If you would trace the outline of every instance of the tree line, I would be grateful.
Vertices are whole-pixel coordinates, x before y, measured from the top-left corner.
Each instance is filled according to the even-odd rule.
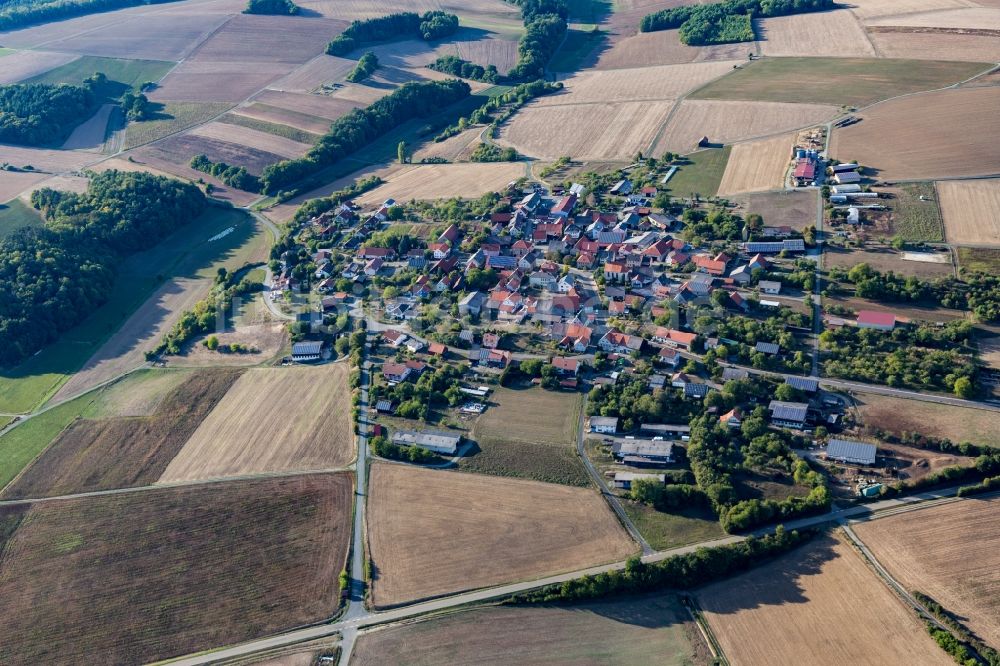
[[[334,122],[331,127],[303,157],[279,162],[265,168],[261,179],[263,192],[271,196],[333,164],[411,119],[427,116],[470,95],[471,89],[467,82],[454,79],[444,81],[408,82],[364,109],[356,109]]]
[[[62,84],[16,84],[0,86],[0,142],[37,146],[54,143],[64,138],[70,131],[90,114],[96,98],[89,78],[82,86]]]
[[[439,56],[432,64],[426,65],[430,69],[462,78],[492,83],[500,82],[501,78],[495,65],[482,66],[453,55]]]
[[[224,162],[214,162],[202,153],[191,158],[190,167],[213,176],[217,178],[227,185],[246,191],[256,193],[260,192],[260,179],[249,173],[245,167],[241,166],[230,165]]]
[[[5,0],[0,11],[0,30],[10,30],[28,25],[53,21],[136,6],[169,2],[174,0],[56,0],[49,2],[42,0]]]
[[[557,49],[561,46],[567,31],[568,6],[564,0],[514,0],[521,9],[525,31],[518,43],[518,58],[514,66],[507,74],[508,79],[524,81],[543,78],[547,65]]]
[[[22,229],[0,241],[0,283],[5,284],[5,296],[0,303],[0,366],[13,366],[55,340],[60,334],[78,324],[109,299],[118,263],[125,256],[152,246],[202,213],[207,205],[204,196],[196,186],[175,180],[139,172],[109,171],[92,176],[86,192],[78,194],[43,188],[32,193],[31,204],[43,213],[44,227]]]
[[[724,2],[701,5],[687,5],[663,10],[645,16],[640,22],[640,32],[649,32],[673,29],[679,29],[679,35],[682,42],[689,45],[700,45],[731,42],[752,41],[754,36],[750,19],[780,16],[825,10],[835,7],[833,0],[728,0]]]
[[[403,12],[362,20],[355,20],[340,34],[335,37],[326,47],[326,54],[336,56],[343,56],[367,43],[388,41],[392,39],[409,38],[417,38],[429,41],[437,40],[455,33],[458,28],[458,19],[456,15],[440,11],[429,11],[421,15],[414,12]]]

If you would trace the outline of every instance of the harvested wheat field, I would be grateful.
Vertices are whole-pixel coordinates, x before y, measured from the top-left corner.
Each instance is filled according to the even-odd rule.
[[[195,128],[187,133],[191,136],[243,146],[253,150],[276,155],[286,158],[294,158],[302,155],[310,149],[310,145],[246,127],[220,122],[213,122]]]
[[[973,7],[977,6],[974,0],[851,0],[851,11],[864,20],[873,20],[880,17],[901,15],[938,10]]]
[[[356,198],[357,203],[364,205],[381,202],[388,198],[406,201],[413,199],[426,200],[456,197],[472,199],[485,193],[499,190],[525,174],[525,167],[522,162],[506,163],[478,163],[454,164],[413,165],[384,176],[386,183]]]
[[[566,154],[580,160],[630,160],[640,151],[646,152],[674,106],[673,102],[654,102],[602,103],[544,107],[536,105],[526,106],[500,130],[500,143],[512,146],[520,152],[541,159],[555,159]]]
[[[5,172],[0,180],[0,202],[5,202],[15,198],[23,192],[31,189],[36,185],[48,178],[47,174],[31,172]]]
[[[1000,173],[1000,114],[994,113],[1000,106],[1000,87],[954,89],[911,96],[882,103],[860,114],[862,121],[843,129],[833,131],[829,154],[842,160],[852,160],[878,170],[878,177],[884,180],[905,179],[927,179],[962,176],[991,175]]]
[[[38,51],[20,51],[5,56],[3,60],[3,66],[0,70],[0,84],[9,84],[33,77],[76,60],[79,56],[73,54]]]
[[[192,55],[191,59],[206,62],[224,62],[267,63],[283,62],[298,65],[305,63],[324,51],[326,45],[331,38],[347,27],[347,22],[320,18],[237,14],[218,30]]]
[[[944,29],[955,29],[1000,30],[1000,8],[972,7],[889,16],[868,21],[868,25],[875,26],[914,27]]]
[[[689,46],[681,43],[677,29],[653,32],[633,34],[623,38],[613,40],[609,48],[600,52],[594,67],[599,70],[622,69],[663,65],[673,65],[698,62],[723,60],[730,61],[746,58],[747,53],[753,50],[753,45],[744,43],[706,46]]]
[[[907,433],[919,433],[929,436],[949,439],[955,443],[970,442],[981,445],[1000,446],[1000,413],[990,411],[933,403],[921,403],[919,412],[915,412],[910,401],[904,399],[865,393],[860,393],[855,396],[860,423],[870,432],[877,430],[898,434]]]
[[[361,633],[351,656],[351,662],[360,666],[381,666],[385,664],[435,665],[444,663],[463,664],[550,664],[557,665],[606,664],[611,665],[658,664],[662,666],[701,666],[711,663],[710,653],[693,622],[676,597],[661,595],[558,606],[498,607],[475,609],[429,620]]]
[[[54,150],[6,145],[0,145],[0,163],[5,162],[19,168],[30,166],[34,168],[28,170],[47,172],[50,174],[67,173],[80,170],[102,159],[102,155],[80,151],[70,151]]]
[[[762,54],[766,56],[865,57],[875,57],[876,53],[857,18],[849,10],[841,10],[811,13],[764,19],[755,21],[754,26]]]
[[[288,126],[317,134],[323,134],[329,130],[332,121],[327,119],[297,112],[271,105],[256,102],[247,106],[235,108],[231,113],[256,120]]]
[[[442,158],[454,162],[462,160],[468,160],[477,146],[481,143],[480,137],[483,131],[479,128],[474,127],[439,142],[428,142],[419,147],[412,155],[412,162],[418,162],[424,159],[435,158]]]
[[[901,514],[856,525],[854,529],[882,565],[908,590],[921,592],[930,596],[948,610],[963,618],[963,623],[990,645],[1000,645],[1000,498],[982,499],[971,498],[940,506]]]
[[[253,101],[275,107],[322,118],[332,121],[344,116],[352,110],[364,106],[359,103],[323,95],[317,95],[269,90],[265,90],[254,97]]]
[[[883,27],[869,30],[869,35],[883,57],[893,58],[964,61],[975,62],[1000,62],[1000,41],[996,36],[986,35],[945,33],[929,30],[925,32],[918,29]]]
[[[946,232],[946,238],[949,243],[975,245],[1000,245],[1000,178],[987,180],[957,181],[941,181],[936,184],[939,202],[944,220]]]
[[[290,74],[271,84],[276,91],[283,91],[307,93],[325,84],[343,80],[353,69],[358,61],[328,55],[324,53],[317,56],[294,70]]]
[[[338,574],[345,565],[350,539],[352,476],[347,473],[225,483],[39,503],[33,505],[0,556],[0,623],[4,630],[4,663],[14,664],[147,663],[265,636],[329,618],[338,607]]]
[[[685,153],[695,149],[703,136],[707,136],[712,143],[726,143],[767,136],[808,126],[828,120],[838,113],[837,107],[825,105],[765,102],[711,101],[685,99],[677,108],[656,144],[652,154],[659,155],[666,151]]]
[[[785,135],[767,139],[733,145],[718,192],[721,196],[780,189],[784,186],[785,177],[791,160],[794,135]]]
[[[591,490],[528,481],[432,470],[398,464],[374,463],[367,516],[370,554],[374,570],[371,592],[374,605],[381,608],[454,593],[579,569],[623,559],[637,549],[599,494]]]
[[[327,469],[343,467],[354,458],[354,436],[351,418],[350,392],[347,382],[349,367],[344,362],[315,368],[258,368],[248,370],[204,420],[160,477],[160,483],[268,472]]]
[[[664,100],[670,101],[682,96],[689,91],[731,71],[732,60],[691,64],[649,67],[626,70],[604,71],[587,70],[564,79],[564,91],[544,96],[533,104],[539,107],[589,103],[603,103]]]
[[[936,646],[914,613],[901,602],[867,566],[861,557],[839,537],[817,537],[816,541],[742,575],[705,587],[697,595],[706,620],[733,665],[809,664],[813,666],[839,666],[850,663],[867,664],[947,665],[953,663],[946,653]]]
[[[156,480],[192,434],[238,378],[237,372],[225,370],[212,371],[206,370],[189,377],[168,396],[150,417],[119,417],[103,419],[78,419],[62,432],[44,453],[2,492],[5,498],[32,498],[149,485]]]
[[[506,74],[514,65],[517,59],[518,49],[518,42],[513,39],[508,39],[495,35],[491,35],[488,37],[455,41],[453,45],[458,56],[466,60],[483,66],[494,65],[500,74]],[[455,37],[462,35],[461,30]]]

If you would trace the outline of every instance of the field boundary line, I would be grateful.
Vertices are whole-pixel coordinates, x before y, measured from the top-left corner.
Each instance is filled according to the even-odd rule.
[[[680,598],[682,604],[695,624],[706,643],[714,659],[718,660],[722,666],[730,666],[730,663],[726,657],[724,652],[708,622],[704,616],[694,597],[690,595],[684,595]]]

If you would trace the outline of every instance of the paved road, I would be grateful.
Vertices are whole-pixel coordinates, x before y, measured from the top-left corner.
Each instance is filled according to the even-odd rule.
[[[265,274],[263,299],[266,307],[273,316],[280,320],[294,321],[296,316],[283,313],[271,299],[271,291],[274,276],[270,266],[265,265],[266,275]],[[261,214],[248,208],[244,208],[249,213],[259,222],[272,234],[275,244],[281,237],[281,233],[277,226],[267,218]]]

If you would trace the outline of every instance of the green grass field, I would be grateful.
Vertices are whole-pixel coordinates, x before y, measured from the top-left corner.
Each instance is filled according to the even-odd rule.
[[[172,62],[149,60],[135,60],[88,56],[84,56],[76,60],[48,71],[24,81],[23,83],[78,84],[98,71],[104,73],[109,80],[130,87],[135,87],[145,82],[157,82],[166,75],[176,64]]]
[[[711,197],[717,194],[729,157],[731,148],[727,146],[720,149],[716,148],[704,150],[685,156],[691,163],[681,166],[668,182],[666,186],[672,196],[686,198],[696,193],[702,197]]]
[[[901,184],[899,195],[892,201],[894,233],[908,241],[940,242],[944,240],[944,225],[937,201],[936,193],[932,183]],[[919,199],[923,196],[924,200]]]
[[[127,150],[173,134],[220,115],[232,107],[230,103],[206,102],[167,102],[157,111],[152,119],[138,122],[132,120],[127,127],[123,149]]]
[[[220,264],[233,270],[246,262],[248,255],[270,240],[267,232],[258,228],[245,213],[230,209],[212,208],[205,215],[150,250],[133,255],[122,262],[109,300],[82,323],[62,335],[58,341],[16,368],[0,370],[0,412],[26,413],[44,403],[124,322],[163,282],[172,277],[213,275]],[[205,240],[233,225],[237,230],[210,244]]]
[[[989,64],[979,63],[849,58],[763,58],[710,83],[690,95],[690,99],[739,100],[865,106],[884,99],[908,93],[940,88],[962,81],[988,68]]]
[[[4,204],[0,204],[0,240],[20,228],[43,225],[40,214],[20,199],[16,198]]]
[[[227,114],[218,120],[223,123],[245,127],[285,138],[302,143],[313,145],[319,139],[320,135],[283,124],[275,123],[236,114]]]
[[[970,271],[986,273],[992,275],[1000,274],[1000,249],[994,248],[981,248],[959,247],[958,252],[959,263],[960,267]]]
[[[691,508],[672,513],[662,512],[644,504],[623,500],[622,506],[639,531],[652,547],[659,550],[673,548],[726,536],[716,516],[708,509]]]
[[[580,68],[587,59],[589,55],[605,41],[607,34],[601,31],[570,29],[567,34],[566,39],[549,63],[549,69],[556,72],[573,72]]]

